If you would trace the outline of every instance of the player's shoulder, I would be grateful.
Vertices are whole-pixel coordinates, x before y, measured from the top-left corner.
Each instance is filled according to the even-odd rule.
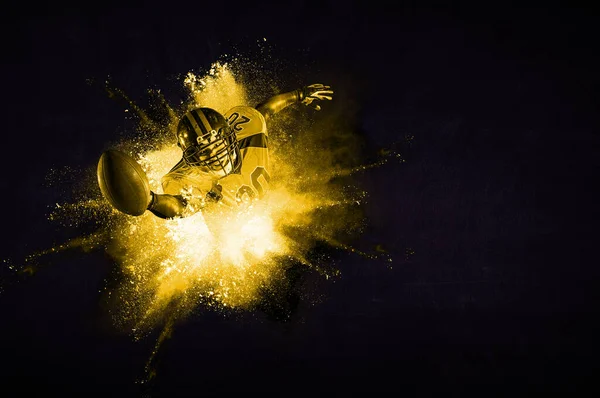
[[[232,108],[225,113],[225,116],[232,128],[235,130],[238,140],[257,134],[262,134],[267,135],[267,127],[265,118],[257,109],[247,106],[237,106]]]
[[[225,116],[228,120],[232,115],[236,114],[240,116],[244,116],[253,118],[257,118],[263,121],[265,120],[263,115],[255,108],[248,106],[236,106],[226,111]]]

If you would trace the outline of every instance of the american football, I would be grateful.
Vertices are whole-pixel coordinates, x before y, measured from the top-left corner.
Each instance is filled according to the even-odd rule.
[[[101,156],[98,163],[97,172],[98,181],[102,194],[110,203],[114,207],[120,211],[129,215],[138,216],[144,213],[151,199],[150,188],[146,174],[138,163],[130,156],[122,152],[115,150],[107,150]]]

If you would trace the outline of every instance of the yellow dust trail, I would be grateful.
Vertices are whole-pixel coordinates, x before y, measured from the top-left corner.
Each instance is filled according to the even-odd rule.
[[[110,87],[108,81],[106,81],[105,88],[110,98],[122,98],[127,103],[129,107],[133,109],[136,114],[138,115],[141,127],[156,128],[155,124],[144,110],[143,110],[132,101],[122,90],[118,88]],[[128,111],[128,109],[125,110]]]
[[[67,250],[71,250],[76,248],[81,249],[85,252],[89,252],[102,246],[106,240],[105,232],[98,232],[86,236],[78,237],[69,240],[61,244],[55,246],[49,249],[37,251],[25,257],[25,261],[23,265],[19,270],[19,273],[31,275],[37,272],[41,265],[38,262],[39,259],[46,256],[59,253]]]
[[[165,325],[162,330],[156,342],[152,352],[146,363],[145,368],[145,377],[141,381],[141,383],[148,383],[152,381],[156,376],[156,364],[155,366],[156,357],[159,352],[161,347],[166,340],[171,338],[173,333],[175,318],[175,314],[171,314],[167,320]]]
[[[351,253],[355,253],[363,257],[368,259],[375,260],[384,258],[388,262],[393,262],[392,257],[383,250],[379,244],[376,249],[380,254],[370,253],[365,252],[343,243],[331,237],[324,236],[320,236],[322,240],[326,242],[333,247],[340,248],[345,250]]]

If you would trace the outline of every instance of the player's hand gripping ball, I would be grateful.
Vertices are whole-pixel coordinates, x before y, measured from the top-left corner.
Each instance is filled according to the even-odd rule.
[[[144,213],[148,206],[151,200],[151,194],[148,180],[146,174],[138,163],[130,156],[122,152],[115,150],[107,150],[100,157],[97,169],[98,182],[103,195],[110,203],[113,207],[122,212],[129,215],[138,216]]]
[[[302,88],[302,100],[301,102],[305,105],[313,107],[317,111],[321,109],[320,105],[316,104],[312,104],[315,100],[319,101],[324,100],[332,100],[333,91],[332,91],[330,86],[328,86],[321,84],[312,84]]]

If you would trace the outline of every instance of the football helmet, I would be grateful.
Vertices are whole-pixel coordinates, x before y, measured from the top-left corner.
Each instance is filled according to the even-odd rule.
[[[183,152],[183,159],[188,165],[200,167],[219,178],[223,177],[236,171],[241,165],[241,157],[235,131],[231,128],[223,115],[213,109],[201,107],[187,112],[180,120],[177,130],[177,141]]]

